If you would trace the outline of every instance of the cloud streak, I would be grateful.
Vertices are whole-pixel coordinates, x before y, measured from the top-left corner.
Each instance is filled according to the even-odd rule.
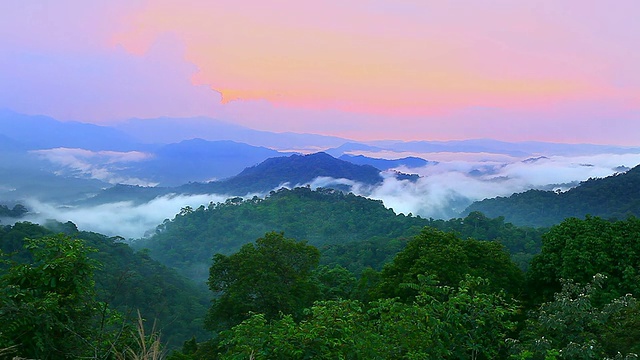
[[[578,156],[574,157],[552,156],[526,161],[515,161],[508,163],[492,161],[447,161],[417,169],[399,169],[400,171],[421,174],[421,178],[415,182],[404,180],[398,180],[391,176],[387,176],[382,185],[369,192],[360,192],[361,195],[382,200],[386,206],[398,212],[436,218],[447,218],[455,216],[473,201],[500,196],[506,196],[531,189],[559,190],[564,191],[587,179],[606,177],[619,171],[618,166],[633,167],[640,163],[640,154],[602,154],[593,156]]]
[[[566,190],[589,178],[609,176],[619,170],[620,166],[632,167],[640,163],[640,154],[602,154],[593,156],[577,156],[571,157],[553,156],[523,161],[518,160],[509,162],[468,160],[446,161],[416,169],[398,169],[402,171],[420,174],[421,178],[414,182],[396,179],[390,172],[386,173],[383,183],[374,187],[358,183],[347,179],[317,178],[309,184],[313,189],[337,184],[351,189],[354,193],[383,201],[384,205],[399,213],[446,219],[456,216],[473,201],[499,196],[505,196],[535,188],[551,190]],[[113,236],[119,235],[128,238],[139,238],[167,219],[172,219],[185,205],[194,208],[214,202],[224,202],[229,196],[219,194],[197,195],[175,195],[161,196],[146,203],[120,202],[92,206],[62,207],[31,199],[26,204],[32,213],[26,220],[38,222],[54,219],[62,222],[73,221],[80,229],[94,231]],[[268,192],[264,194],[246,194],[247,198],[265,196]]]
[[[54,204],[43,203],[35,199],[28,200],[26,204],[31,214],[25,220],[39,223],[43,223],[50,219],[62,222],[70,221],[76,224],[79,229],[93,231],[112,236],[121,236],[127,238],[141,238],[147,231],[152,230],[166,219],[171,219],[184,207],[189,206],[196,208],[201,205],[205,205],[211,202],[224,202],[227,197],[223,195],[196,195],[192,196],[178,195],[166,195],[142,204],[137,205],[130,201],[110,203],[94,206],[68,207],[61,207]]]
[[[122,152],[112,151],[92,151],[84,149],[70,148],[53,148],[55,149],[37,150],[31,151],[31,153],[47,160],[53,164],[62,168],[56,173],[63,173],[68,170],[76,175],[80,175],[114,184],[122,184],[146,186],[154,186],[158,184],[146,180],[133,177],[118,175],[118,170],[123,167],[130,166],[134,163],[149,159],[152,155],[137,151]]]

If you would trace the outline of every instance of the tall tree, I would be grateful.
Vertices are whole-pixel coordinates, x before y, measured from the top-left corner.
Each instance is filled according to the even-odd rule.
[[[25,247],[33,257],[32,263],[13,263],[6,259],[2,261],[9,267],[0,280],[0,322],[2,326],[0,333],[0,348],[11,346],[15,346],[18,354],[23,357],[43,359],[52,359],[75,358],[85,353],[92,331],[91,320],[96,311],[93,276],[94,263],[86,256],[89,250],[82,241],[73,239],[63,235],[25,240]]]
[[[533,259],[527,275],[529,287],[538,300],[551,301],[554,293],[561,291],[561,279],[572,279],[577,282],[584,283],[591,281],[592,277],[599,273],[605,275],[609,279],[596,297],[605,297],[597,301],[605,302],[632,292],[636,297],[640,292],[640,243],[637,238],[640,231],[640,219],[630,218],[624,221],[611,222],[597,217],[588,217],[584,219],[570,218],[551,228],[549,232],[543,236],[542,252]]]
[[[472,239],[463,240],[452,233],[446,233],[426,226],[420,234],[407,243],[406,247],[397,255],[391,263],[385,265],[380,275],[380,283],[376,291],[378,297],[399,297],[404,300],[411,299],[417,293],[414,289],[398,286],[404,283],[416,283],[418,275],[433,275],[441,285],[455,286],[468,275],[487,278],[489,282],[489,288],[496,292],[503,289],[512,295],[517,294],[521,288],[523,277],[521,270],[512,262],[501,244],[490,241],[480,241]]]
[[[280,313],[291,314],[295,317],[300,316],[304,308],[309,306],[318,297],[319,289],[312,272],[318,265],[320,254],[316,248],[303,242],[285,238],[283,233],[269,232],[254,243],[246,244],[236,253],[229,256],[218,254],[214,256],[208,283],[210,288],[217,296],[213,301],[206,323],[209,329],[218,330],[225,329],[237,324],[248,317],[250,312],[261,313],[269,319],[275,319]]]

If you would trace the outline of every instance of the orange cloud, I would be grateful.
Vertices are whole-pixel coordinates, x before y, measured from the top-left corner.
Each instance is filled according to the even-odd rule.
[[[507,9],[496,15],[486,12],[472,16],[465,12],[444,15],[449,21],[423,22],[419,14],[444,11],[441,5],[408,2],[418,10],[418,17],[403,14],[395,16],[368,8],[367,2],[359,1],[349,6],[330,1],[312,5],[291,1],[277,1],[273,3],[218,1],[212,3],[192,0],[180,6],[168,1],[157,1],[133,18],[131,29],[116,39],[134,51],[140,51],[156,35],[165,32],[175,33],[186,43],[188,60],[198,65],[199,71],[193,78],[194,84],[207,84],[223,94],[223,101],[264,99],[279,105],[318,108],[333,107],[349,111],[424,114],[467,106],[532,106],[568,98],[589,97],[607,90],[598,77],[588,73],[600,60],[589,66],[572,64],[573,50],[563,52],[544,44],[555,35],[561,45],[573,40],[572,35],[544,17],[538,20],[519,9]],[[507,33],[513,31],[540,51],[519,45],[510,34],[504,35],[493,22],[499,22]]]

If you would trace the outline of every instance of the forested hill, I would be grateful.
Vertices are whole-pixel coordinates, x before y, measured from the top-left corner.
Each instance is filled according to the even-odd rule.
[[[380,170],[369,165],[357,165],[343,160],[337,159],[326,153],[321,152],[307,155],[293,155],[286,157],[278,157],[270,158],[255,166],[247,168],[237,175],[225,181],[202,184],[188,184],[178,188],[181,192],[194,193],[226,193],[234,195],[243,195],[254,192],[263,192],[278,188],[284,184],[291,186],[307,184],[319,177],[327,177],[335,179],[347,179],[357,182],[372,185],[381,182]]]
[[[265,193],[283,186],[293,187],[308,184],[320,177],[326,177],[329,181],[322,186],[351,191],[349,183],[372,185],[382,182],[380,170],[369,165],[359,165],[335,158],[328,154],[321,152],[307,155],[295,155],[270,158],[259,164],[245,169],[240,174],[224,180],[204,183],[195,182],[176,187],[146,187],[127,185],[118,185],[104,190],[94,197],[82,201],[83,204],[96,204],[121,201],[134,201],[140,203],[149,201],[156,197],[171,194],[226,194],[232,196],[243,196],[253,193]]]
[[[506,220],[518,225],[537,226],[548,226],[562,222],[565,218],[574,217],[582,218],[587,215],[591,215],[609,219],[613,218],[624,219],[631,215],[640,217],[640,165],[624,173],[620,173],[604,178],[587,180],[577,187],[565,192],[559,193],[548,191],[532,190],[507,197],[501,197],[483,200],[472,204],[466,209],[465,213],[479,211],[490,217],[504,216]]]
[[[209,300],[209,294],[204,288],[198,287],[172,270],[152,259],[143,252],[134,252],[132,248],[114,238],[91,232],[79,231],[73,223],[59,223],[51,222],[46,227],[26,222],[19,222],[12,226],[0,226],[0,254],[15,253],[13,260],[19,263],[26,263],[32,261],[24,247],[26,239],[38,239],[44,237],[51,237],[61,233],[83,241],[87,246],[96,250],[88,255],[97,263],[94,278],[98,300],[107,304],[110,309],[115,309],[131,320],[136,320],[138,309],[147,322],[150,328],[157,319],[157,329],[162,331],[163,341],[175,347],[192,336],[205,336],[202,326],[202,317]],[[5,269],[4,264],[0,263],[0,275]]]
[[[304,187],[291,190],[283,189],[273,192],[265,200],[257,197],[244,201],[240,198],[231,198],[224,203],[212,204],[195,209],[185,208],[172,221],[167,220],[157,227],[155,234],[151,237],[134,243],[134,247],[147,247],[152,257],[168,265],[181,270],[189,277],[202,280],[206,278],[212,256],[216,253],[228,254],[238,250],[241,246],[271,231],[284,232],[286,236],[300,240],[306,240],[311,244],[317,246],[332,243],[356,242],[377,237],[392,238],[415,235],[427,223],[425,219],[396,215],[392,210],[385,208],[381,201],[377,201],[330,189],[312,190]]]
[[[212,256],[216,253],[228,254],[270,231],[284,232],[287,237],[306,241],[316,246],[329,258],[325,263],[337,263],[356,272],[367,266],[378,268],[397,253],[404,245],[406,239],[419,233],[424,226],[431,226],[460,234],[463,238],[472,237],[482,240],[500,240],[512,254],[521,260],[515,259],[521,266],[539,249],[542,230],[517,228],[510,224],[505,224],[502,218],[491,220],[476,212],[465,219],[453,219],[449,221],[433,220],[410,216],[398,215],[391,209],[385,208],[382,202],[330,189],[313,190],[303,187],[290,190],[282,189],[263,199],[256,197],[244,201],[240,198],[229,199],[225,203],[211,204],[194,209],[184,208],[180,214],[158,226],[154,236],[134,242],[134,247],[149,249],[152,257],[180,271],[187,276],[200,281],[206,279]]]

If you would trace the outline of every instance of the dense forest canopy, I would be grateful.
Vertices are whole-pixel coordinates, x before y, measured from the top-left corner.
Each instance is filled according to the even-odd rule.
[[[625,219],[629,216],[640,216],[640,165],[627,171],[603,178],[591,179],[583,182],[577,187],[564,192],[532,190],[507,197],[500,197],[492,199],[487,199],[471,204],[464,213],[479,211],[490,217],[504,216],[506,220],[517,225],[528,226],[549,226],[560,223],[566,218],[573,217],[581,218],[587,215],[597,216],[607,219]]]
[[[251,199],[232,198],[223,203],[214,203],[194,209],[187,207],[173,218],[158,226],[153,236],[136,242],[132,245],[137,248],[148,248],[152,257],[195,280],[205,281],[210,260],[215,253],[230,254],[245,244],[269,231],[284,232],[288,237],[305,240],[310,244],[320,248],[323,255],[321,262],[327,265],[338,264],[358,273],[367,267],[379,269],[394,256],[412,236],[417,235],[425,225],[448,231],[452,231],[464,238],[472,237],[481,240],[495,240],[505,245],[521,268],[525,268],[531,256],[539,251],[542,229],[519,227],[504,222],[504,218],[489,219],[480,213],[473,213],[463,219],[436,220],[398,214],[384,206],[381,201],[373,200],[331,189],[300,187],[293,189],[282,189],[273,192],[265,199],[255,197]]]
[[[145,318],[158,320],[157,328],[162,331],[164,340],[175,345],[194,335],[203,336],[202,326],[205,310],[209,300],[206,291],[180,276],[172,270],[152,259],[144,252],[134,252],[132,248],[118,239],[91,232],[79,231],[73,223],[49,223],[47,227],[19,221],[14,226],[0,226],[0,251],[5,254],[13,254],[10,259],[19,264],[27,264],[34,260],[33,255],[25,247],[28,239],[37,239],[63,234],[83,242],[89,248],[94,249],[86,254],[97,265],[93,268],[96,300],[104,303],[109,308],[120,311],[125,317],[135,318],[138,310]]]
[[[463,218],[437,220],[399,214],[376,201],[330,189],[302,188],[274,190],[267,198],[233,198],[194,209],[187,206],[174,218],[159,225],[153,235],[136,243],[137,253],[121,239],[78,230],[73,223],[52,222],[44,226],[23,222],[0,227],[1,271],[0,322],[7,325],[0,333],[0,355],[55,359],[75,357],[102,358],[239,359],[280,359],[339,358],[404,359],[435,358],[458,359],[632,359],[640,350],[640,307],[638,303],[640,256],[640,220],[632,217],[619,221],[592,216],[567,219],[547,229],[515,226],[501,217],[490,218],[475,210]],[[197,280],[195,284],[179,275],[174,269]],[[160,334],[151,330],[155,318]],[[136,326],[137,310],[144,320]],[[166,352],[160,355],[161,340]]]

